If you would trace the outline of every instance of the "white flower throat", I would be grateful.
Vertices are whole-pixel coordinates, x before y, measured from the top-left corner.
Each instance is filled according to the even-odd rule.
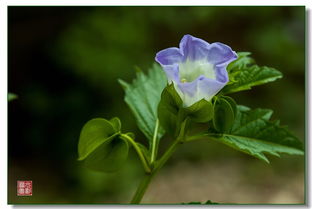
[[[179,64],[179,69],[180,79],[182,83],[187,82],[191,82],[198,78],[198,76],[203,75],[208,78],[215,79],[216,79],[216,75],[213,64],[208,63],[207,60],[201,60],[193,61],[187,60],[184,62]]]

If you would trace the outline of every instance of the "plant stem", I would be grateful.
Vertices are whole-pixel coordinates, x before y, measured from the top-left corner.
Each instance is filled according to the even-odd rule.
[[[141,199],[142,199],[153,176],[153,173],[148,174],[146,173],[143,179],[140,183],[139,187],[137,188],[136,192],[131,201],[131,204],[136,204],[140,203]]]
[[[203,133],[196,135],[185,138],[185,142],[196,141],[194,140],[205,139],[203,138],[208,139],[213,139],[214,136],[217,136],[217,134],[209,133]]]
[[[147,173],[141,182],[138,188],[137,189],[135,194],[132,200],[131,201],[132,204],[136,204],[140,203],[152,179],[155,175],[162,167],[167,161],[169,159],[176,149],[178,144],[182,141],[184,140],[185,132],[185,128],[187,120],[184,120],[182,124],[181,125],[181,131],[179,135],[176,139],[170,146],[167,150],[159,160],[155,162],[155,166],[152,171],[151,173]]]
[[[151,173],[151,170],[141,150],[133,139],[129,136],[125,134],[121,134],[120,137],[126,140],[132,144],[138,155],[141,161],[143,166],[146,173]]]
[[[151,159],[151,163],[152,165],[155,160],[157,155],[157,146],[158,148],[157,144],[158,145],[157,141],[157,137],[159,125],[159,121],[157,118],[154,132],[152,143]]]
[[[131,201],[132,204],[136,204],[140,203],[146,191],[148,186],[155,175],[170,157],[172,155],[176,148],[179,143],[179,140],[175,140],[174,142],[168,149],[161,158],[160,160],[155,162],[155,166],[151,173],[146,173],[138,188],[137,189],[135,194],[132,200]]]

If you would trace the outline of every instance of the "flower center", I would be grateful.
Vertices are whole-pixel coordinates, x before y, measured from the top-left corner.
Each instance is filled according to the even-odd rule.
[[[214,68],[214,66],[206,61],[207,60],[201,60],[193,61],[187,60],[184,62],[179,64],[179,70],[180,78],[182,83],[189,82],[191,82],[198,78],[200,75],[204,75],[207,78],[216,79],[216,74]]]

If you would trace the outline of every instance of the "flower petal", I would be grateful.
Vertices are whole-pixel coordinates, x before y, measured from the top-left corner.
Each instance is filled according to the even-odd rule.
[[[224,44],[217,42],[209,45],[209,50],[207,55],[208,61],[209,62],[213,64],[227,64],[232,61],[236,59],[238,57],[236,53],[228,46]]]
[[[160,64],[163,65],[171,65],[175,63],[181,62],[182,60],[182,55],[179,49],[175,47],[170,47],[172,48],[169,48],[162,50],[156,54],[155,60]]]
[[[163,69],[165,72],[167,76],[169,83],[173,82],[172,81],[176,82],[180,82],[179,67],[177,64],[172,64],[174,65],[163,65]]]
[[[227,81],[225,82],[220,82],[216,80],[208,78],[204,76],[199,76],[197,79],[192,82],[186,83],[177,83],[178,89],[177,91],[181,97],[183,101],[185,106],[188,107],[202,99],[206,99],[208,102],[214,96],[226,85]]]
[[[179,46],[182,54],[183,54],[183,61],[190,59],[191,61],[196,60],[203,59],[207,57],[209,43],[201,39],[193,37],[194,36],[188,35],[184,35],[184,36],[181,41]]]
[[[176,87],[177,92],[180,96],[183,102],[183,104],[185,107],[189,107],[190,106],[196,102],[198,101],[196,96],[197,90],[197,84],[198,80],[197,79],[192,82],[186,83],[182,83],[180,82],[176,84],[177,88]]]
[[[198,82],[198,87],[197,92],[198,90],[198,95],[199,99],[205,98],[208,101],[214,96],[225,86],[227,82],[224,83],[220,82],[219,81],[204,77],[201,77]]]
[[[226,71],[227,64],[222,64],[220,65],[216,65],[215,67],[216,79],[217,81],[225,84],[229,81],[228,74],[227,69]]]

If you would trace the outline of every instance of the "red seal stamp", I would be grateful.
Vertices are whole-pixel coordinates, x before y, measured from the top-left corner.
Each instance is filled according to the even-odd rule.
[[[17,181],[17,196],[32,196],[32,181]]]

